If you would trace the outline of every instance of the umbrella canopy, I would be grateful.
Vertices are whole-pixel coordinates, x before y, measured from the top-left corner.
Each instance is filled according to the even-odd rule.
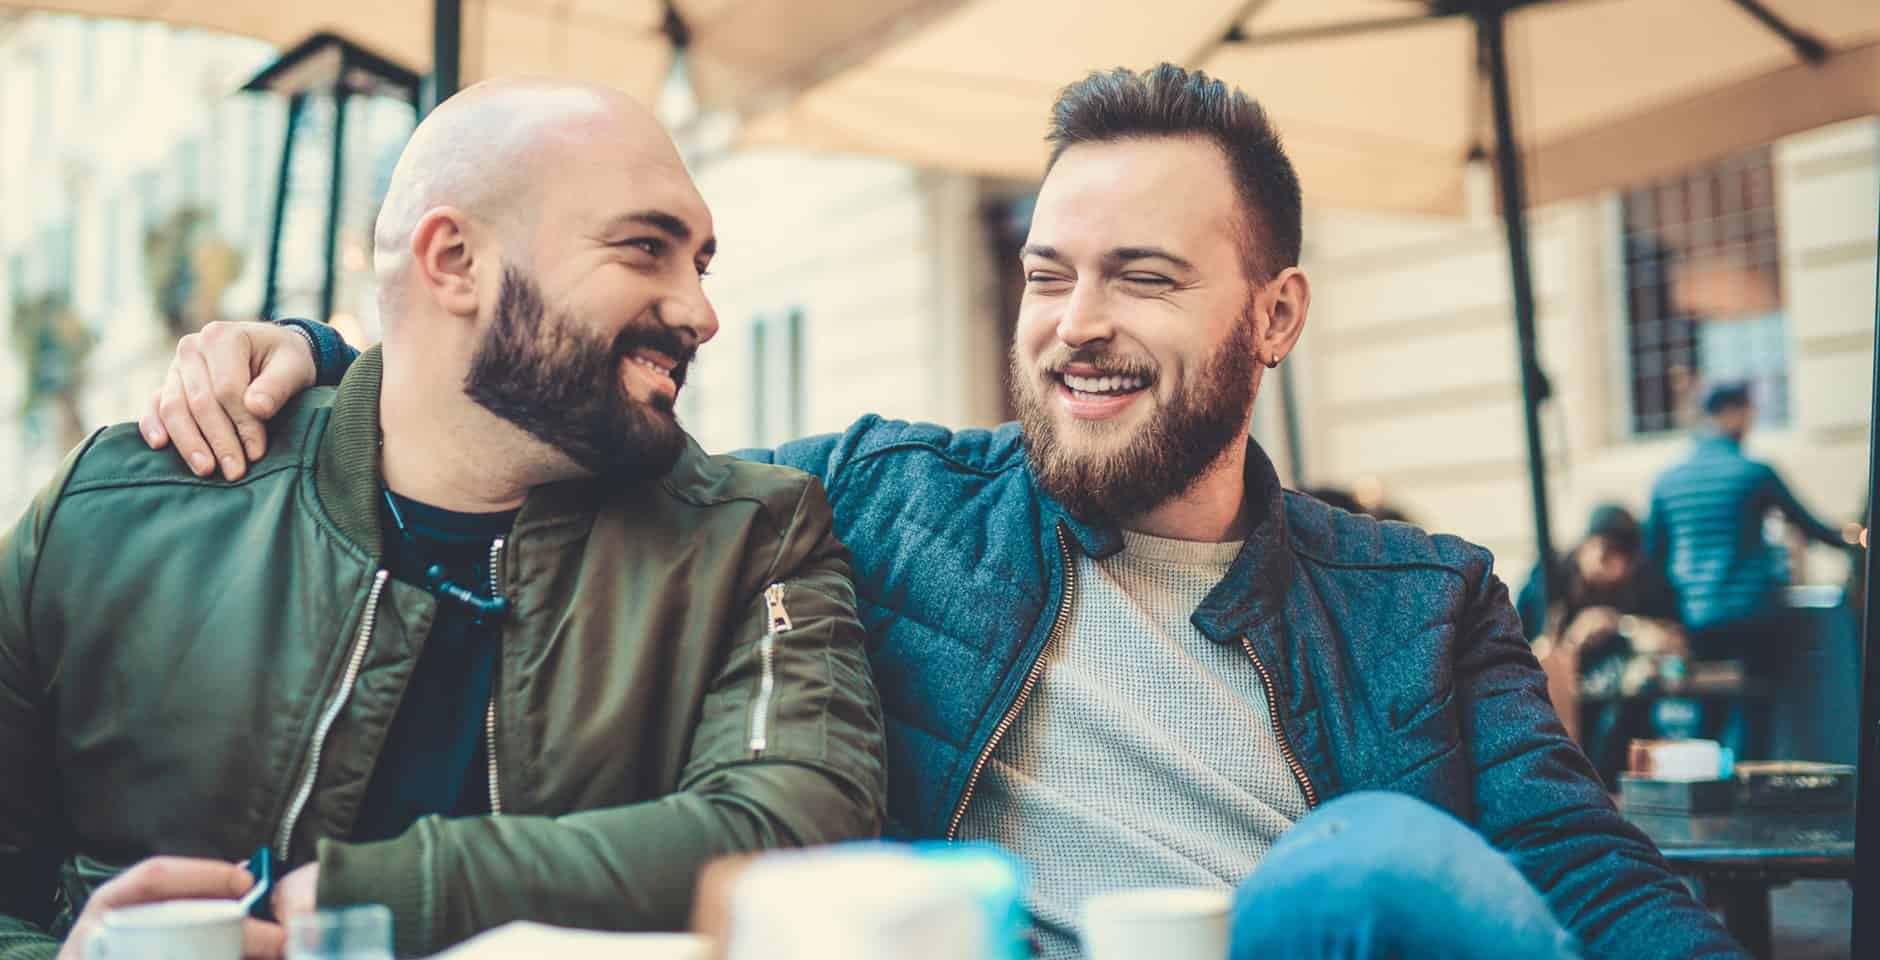
[[[1495,148],[1489,97],[1477,65],[1475,27],[1468,17],[1431,18],[1432,9],[1469,5],[1419,0],[1186,0],[1178,5],[1104,0],[968,0],[909,38],[810,90],[785,109],[750,124],[746,138],[900,157],[916,163],[997,176],[1034,178],[1042,168],[1044,114],[1057,89],[1093,68],[1183,59],[1243,88],[1262,101],[1283,136],[1314,207],[1426,214],[1463,213],[1465,162],[1473,152]],[[1531,203],[1548,203],[1677,171],[1702,160],[1837,121],[1880,113],[1880,3],[1873,0],[1766,0],[1762,6],[1826,45],[1826,59],[1809,65],[1789,42],[1735,0],[1583,0],[1515,5],[1505,24],[1514,109]]]
[[[673,27],[668,12],[676,13],[686,39],[688,75],[702,105],[741,111],[764,109],[858,61],[931,16],[957,4],[953,0],[688,0],[461,0],[461,79],[467,83],[485,77],[516,73],[542,74],[605,83],[653,103],[673,63]],[[46,0],[0,0],[0,8],[162,21],[255,37],[285,49],[322,30],[341,35],[422,74],[432,69],[434,0]]]

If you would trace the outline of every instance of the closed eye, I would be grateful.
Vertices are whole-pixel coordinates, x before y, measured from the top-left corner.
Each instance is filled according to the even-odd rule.
[[[654,258],[659,258],[665,255],[668,249],[668,244],[665,240],[654,237],[637,237],[615,243],[611,246],[641,251]]]
[[[1158,275],[1133,273],[1124,275],[1123,280],[1128,283],[1143,287],[1166,287],[1173,286],[1174,282],[1171,278]]]

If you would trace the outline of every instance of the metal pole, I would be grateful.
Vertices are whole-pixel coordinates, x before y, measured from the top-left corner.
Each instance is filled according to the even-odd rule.
[[[1880,519],[1880,492],[1875,485],[1880,476],[1880,277],[1876,280],[1874,388],[1869,455],[1868,536],[1865,591],[1862,621],[1862,660],[1863,696],[1857,790],[1855,845],[1856,864],[1853,903],[1852,956],[1880,956],[1880,672],[1876,671],[1875,621],[1880,618],[1880,575],[1876,574],[1872,550],[1872,525]],[[1876,254],[1876,272],[1880,275],[1880,254]]]
[[[1301,432],[1299,413],[1292,372],[1280,374],[1281,405],[1286,431],[1286,445],[1293,489],[1302,490],[1307,486],[1303,436]]]
[[[1504,32],[1504,10],[1499,0],[1486,0],[1473,11],[1482,63],[1490,81],[1496,139],[1495,162],[1510,265],[1521,378],[1528,465],[1536,531],[1536,545],[1543,574],[1536,585],[1542,590],[1540,610],[1548,609],[1546,590],[1555,559],[1551,534],[1545,464],[1539,410],[1550,390],[1538,360],[1534,302],[1520,158],[1514,131]]]
[[[433,69],[427,80],[428,92],[419,108],[421,118],[458,90],[461,80],[461,54],[462,0],[434,0],[433,33]]]
[[[277,308],[280,255],[297,130],[304,111],[306,97],[305,93],[297,93],[290,96],[274,201],[272,228],[269,240],[264,286],[264,294],[260,314],[263,319],[273,319]]]
[[[345,127],[349,91],[342,86],[334,91],[334,115],[325,247],[325,261],[319,322],[330,322],[334,312],[338,258],[338,240],[342,210],[344,171]]]

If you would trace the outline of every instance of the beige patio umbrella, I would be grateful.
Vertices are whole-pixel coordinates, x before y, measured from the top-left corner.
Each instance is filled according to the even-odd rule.
[[[1489,92],[1477,63],[1472,0],[1169,0],[1163,3],[1051,0],[968,0],[908,38],[813,88],[784,109],[747,124],[746,141],[793,144],[898,157],[918,164],[1027,180],[1042,172],[1044,119],[1056,90],[1094,68],[1169,60],[1200,67],[1250,91],[1274,117],[1316,208],[1456,215],[1464,211],[1465,162],[1474,148],[1494,150]],[[1880,113],[1880,0],[1594,0],[1505,2],[1507,58],[1529,201],[1538,205],[1675,172],[1695,162],[1832,122]],[[1749,8],[1760,7],[1824,45],[1826,58],[1812,64]]]
[[[465,83],[496,75],[528,72],[608,84],[654,103],[672,69],[675,38],[684,42],[689,80],[702,106],[732,110],[757,110],[827,78],[956,4],[957,0],[531,0],[0,0],[1,8],[163,21],[255,37],[285,50],[322,31],[338,34],[421,74],[431,72],[440,36],[455,35],[460,41],[460,80]]]

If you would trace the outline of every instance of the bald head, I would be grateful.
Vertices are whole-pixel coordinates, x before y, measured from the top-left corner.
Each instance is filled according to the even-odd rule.
[[[604,87],[531,79],[483,81],[458,93],[436,108],[414,131],[395,168],[375,226],[375,269],[383,292],[395,293],[412,261],[412,238],[421,221],[432,211],[449,207],[502,236],[510,247],[527,247],[528,236],[547,212],[545,192],[572,171],[614,168],[618,176],[634,165],[684,168],[673,142],[649,110],[623,94]]]

